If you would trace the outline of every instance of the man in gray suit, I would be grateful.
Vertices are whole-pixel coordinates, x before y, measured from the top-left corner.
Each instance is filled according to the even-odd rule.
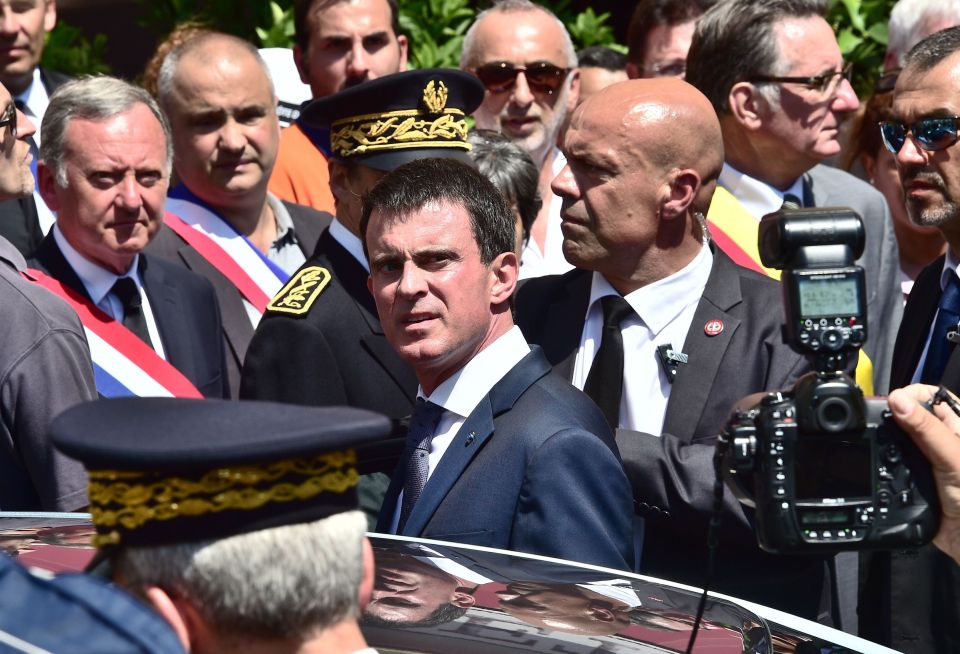
[[[578,269],[564,275],[529,280],[517,294],[517,322],[530,342],[540,345],[556,372],[593,396],[614,428],[623,428],[616,438],[633,491],[635,513],[646,521],[641,571],[700,586],[706,554],[706,528],[713,497],[712,447],[732,405],[750,392],[788,387],[808,369],[807,362],[782,343],[779,330],[783,320],[778,283],[737,265],[707,238],[703,214],[711,201],[723,160],[721,129],[709,101],[690,85],[678,80],[631,80],[608,87],[583,103],[574,115],[565,142],[567,165],[553,183],[553,190],[562,197],[563,253]],[[822,558],[782,558],[760,553],[744,510],[734,500],[728,501],[716,589],[816,619],[825,575]],[[614,316],[615,305],[626,305],[625,315]]]
[[[756,255],[756,231],[762,215],[778,210],[789,196],[801,206],[841,206],[853,208],[864,219],[867,245],[858,262],[867,272],[867,343],[858,365],[857,380],[867,392],[886,392],[894,340],[902,312],[898,255],[889,209],[880,193],[861,180],[821,162],[840,153],[839,128],[844,116],[857,110],[859,102],[849,83],[835,35],[824,17],[827,0],[758,0],[754,2],[718,3],[699,19],[688,56],[686,79],[708,97],[720,118],[725,155],[717,192],[707,215],[714,239],[739,263],[765,272]]]

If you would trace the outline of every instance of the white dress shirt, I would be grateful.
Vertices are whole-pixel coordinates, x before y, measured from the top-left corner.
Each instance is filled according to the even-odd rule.
[[[672,275],[640,288],[624,297],[636,313],[621,323],[624,353],[624,381],[619,414],[621,427],[656,435],[661,434],[671,387],[657,352],[658,345],[670,344],[674,350],[681,351],[695,312],[710,274],[713,257],[708,245],[704,244],[703,248],[687,266]],[[618,293],[600,273],[593,273],[590,300],[571,381],[578,389],[583,389],[593,362],[601,343],[603,323],[602,297]]]
[[[134,280],[142,298],[142,310],[145,318],[152,347],[161,358],[166,358],[154,315],[148,298],[137,270],[139,255],[135,256],[128,271],[122,275],[118,275],[88,260],[69,243],[57,226],[53,227],[53,236],[64,257],[81,281],[94,304],[117,321],[122,323],[124,312],[121,301],[109,291],[120,277],[128,277]]]
[[[558,195],[553,195],[549,198],[543,198],[544,202],[550,201],[548,211],[544,250],[542,252],[533,238],[529,239],[521,255],[521,265],[519,277],[521,279],[557,274],[562,274],[574,268],[565,258],[562,251],[563,236],[561,230],[561,224],[562,220],[560,215],[562,199]],[[559,174],[566,164],[566,160],[560,149],[555,149],[552,165],[552,173],[554,177]]]
[[[941,274],[940,283],[941,292],[945,289],[949,275],[958,275],[958,265],[960,261],[953,252],[952,248],[947,248],[943,270]],[[925,344],[912,378],[911,383],[919,383],[926,360],[933,332],[939,312],[939,308],[934,316],[928,331]]]
[[[783,204],[784,196],[790,194],[803,201],[804,195],[802,175],[787,189],[782,191],[737,170],[725,162],[719,177],[719,184],[737,198],[741,205],[759,221],[767,214],[780,210]]]
[[[482,350],[464,366],[437,387],[429,397],[424,396],[422,388],[418,388],[417,396],[444,408],[431,442],[428,463],[428,480],[435,470],[445,452],[468,417],[476,407],[489,393],[492,388],[531,351],[518,326],[513,328]],[[402,490],[398,497],[391,528],[391,533],[396,533],[403,499]]]
[[[369,274],[369,265],[363,251],[363,245],[360,239],[354,234],[336,218],[333,218],[328,229],[331,237],[354,257]]]

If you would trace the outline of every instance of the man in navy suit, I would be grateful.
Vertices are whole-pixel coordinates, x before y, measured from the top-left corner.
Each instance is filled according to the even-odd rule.
[[[406,447],[381,510],[378,531],[518,550],[620,568],[633,566],[631,493],[610,430],[596,405],[567,382],[549,374],[551,366],[538,348],[530,348],[512,319],[511,302],[518,275],[513,217],[497,190],[472,167],[452,160],[424,159],[405,164],[383,178],[365,199],[361,227],[370,266],[370,286],[388,342],[415,371],[420,387]]]
[[[119,79],[100,77],[68,82],[53,95],[44,118],[44,138],[38,172],[40,189],[47,204],[58,213],[58,222],[36,250],[34,263],[71,290],[93,312],[102,311],[136,336],[114,332],[99,334],[110,346],[102,349],[98,338],[91,341],[98,391],[104,395],[154,395],[157,383],[173,395],[225,397],[227,390],[220,315],[213,288],[207,280],[157,258],[149,258],[141,252],[160,227],[171,166],[172,150],[168,123],[153,99],[143,90]],[[144,381],[144,374],[131,372],[127,360],[155,382]]]

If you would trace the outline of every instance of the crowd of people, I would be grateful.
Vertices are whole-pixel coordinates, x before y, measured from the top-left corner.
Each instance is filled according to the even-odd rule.
[[[960,322],[960,170],[956,156],[960,117],[960,1],[899,0],[890,17],[890,47],[877,88],[861,108],[822,0],[640,0],[630,25],[628,55],[595,48],[577,53],[562,21],[531,0],[498,0],[467,29],[458,69],[406,70],[411,41],[400,32],[395,0],[297,0],[291,64],[312,94],[281,131],[272,70],[250,42],[195,25],[173,32],[150,63],[144,86],[105,76],[69,80],[38,66],[44,36],[56,23],[55,0],[0,1],[0,130],[0,260],[0,510],[91,511],[102,556],[117,580],[154,606],[190,652],[291,648],[328,637],[328,651],[359,651],[365,646],[355,622],[372,589],[372,554],[363,537],[364,514],[369,530],[542,554],[699,585],[704,580],[715,440],[735,402],[755,392],[790,388],[813,364],[783,341],[779,272],[762,265],[757,243],[760,218],[785,206],[852,208],[863,220],[867,342],[850,371],[867,394],[889,394],[893,415],[931,460],[945,509],[935,546],[878,553],[781,557],[758,549],[751,513],[732,498],[725,504],[714,589],[825,623],[907,652],[951,652],[960,636],[958,502],[960,419],[943,405],[918,411],[935,385],[960,388],[948,364]],[[253,579],[272,565],[296,571],[285,588],[256,586]],[[269,561],[277,538],[303,542],[291,560]]]

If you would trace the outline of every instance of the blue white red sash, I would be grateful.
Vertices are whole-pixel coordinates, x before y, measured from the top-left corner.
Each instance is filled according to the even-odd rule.
[[[66,301],[76,312],[83,326],[90,349],[97,390],[103,397],[145,396],[201,398],[201,394],[186,377],[139,338],[76,291],[39,270],[30,269],[24,277],[41,285]]]
[[[168,225],[220,272],[231,281],[245,299],[262,314],[270,300],[289,279],[290,275],[270,260],[244,236],[225,220],[182,185],[170,191],[166,204]]]

